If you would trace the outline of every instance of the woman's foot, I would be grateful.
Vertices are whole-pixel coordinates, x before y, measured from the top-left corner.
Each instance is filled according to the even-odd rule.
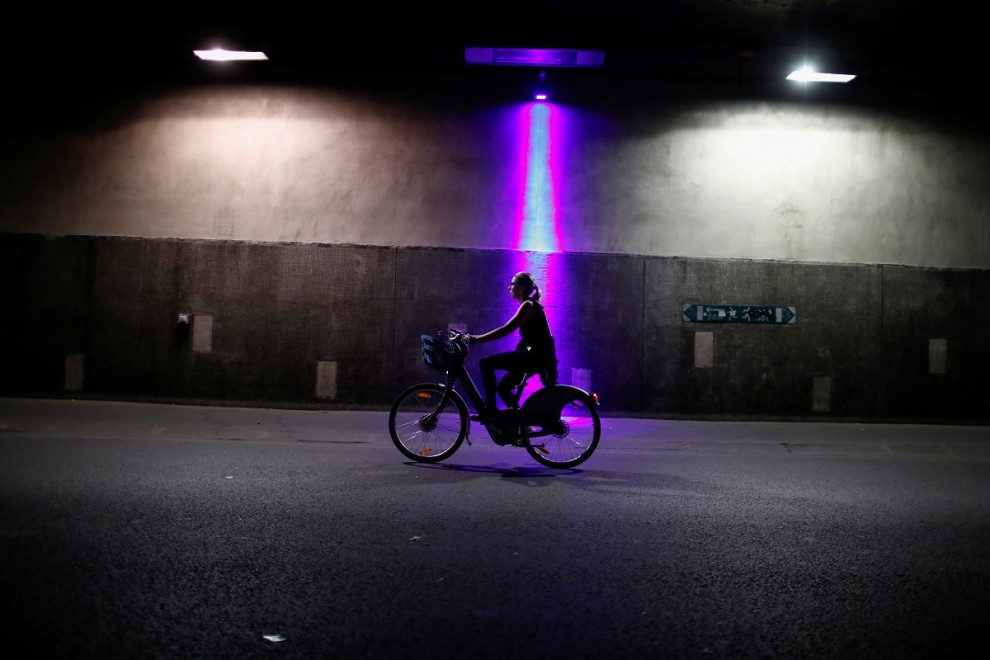
[[[488,409],[479,413],[473,413],[468,416],[471,421],[486,422],[493,418],[497,410]]]

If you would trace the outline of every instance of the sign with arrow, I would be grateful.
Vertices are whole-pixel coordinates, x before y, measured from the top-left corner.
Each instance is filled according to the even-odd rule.
[[[796,320],[796,308],[792,307],[749,305],[713,305],[689,304],[683,306],[682,317],[683,321],[710,323],[744,323],[767,324],[794,324]]]

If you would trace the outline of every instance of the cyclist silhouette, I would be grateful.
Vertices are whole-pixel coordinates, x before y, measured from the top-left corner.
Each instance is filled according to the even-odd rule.
[[[465,344],[483,343],[498,340],[519,329],[520,339],[514,350],[493,354],[482,358],[479,362],[485,396],[486,412],[496,411],[496,391],[509,408],[518,408],[519,395],[514,391],[526,374],[539,373],[545,387],[557,383],[555,344],[543,306],[539,301],[542,295],[532,275],[525,271],[514,274],[509,287],[510,296],[521,303],[515,313],[504,325],[479,335],[464,335]],[[496,385],[495,370],[507,372]]]

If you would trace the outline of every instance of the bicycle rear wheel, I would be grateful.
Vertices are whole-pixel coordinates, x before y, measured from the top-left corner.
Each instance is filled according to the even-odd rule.
[[[457,393],[452,391],[442,409],[434,416],[445,390],[437,384],[420,384],[409,388],[399,395],[391,408],[389,418],[389,429],[392,440],[402,454],[414,461],[428,463],[439,462],[453,454],[461,445],[468,431],[469,417],[465,403]]]
[[[575,393],[563,404],[559,425],[554,434],[531,439],[526,448],[528,453],[538,462],[551,468],[569,468],[581,464],[593,454],[598,445],[601,434],[601,424],[598,412],[587,396]],[[552,426],[546,430],[554,430]]]

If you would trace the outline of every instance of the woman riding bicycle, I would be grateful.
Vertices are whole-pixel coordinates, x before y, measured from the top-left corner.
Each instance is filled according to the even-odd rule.
[[[520,339],[515,350],[493,354],[482,358],[479,362],[485,396],[486,410],[490,412],[496,410],[495,393],[499,395],[509,408],[518,407],[518,396],[514,391],[526,374],[540,373],[544,385],[555,385],[557,361],[554,342],[543,306],[539,302],[541,293],[532,275],[527,272],[518,272],[512,279],[509,288],[511,296],[521,303],[514,315],[502,326],[480,335],[466,335],[462,338],[468,344],[490,342],[504,337],[519,329]],[[496,385],[495,370],[507,372]]]
[[[586,461],[597,449],[602,431],[597,394],[566,384],[556,384],[557,365],[554,344],[543,306],[539,302],[540,292],[529,272],[519,272],[512,279],[510,291],[519,306],[512,318],[502,326],[479,336],[468,335],[452,329],[432,335],[421,334],[422,359],[425,365],[445,374],[443,382],[429,381],[410,386],[398,395],[389,412],[389,432],[393,442],[403,456],[417,463],[439,463],[454,454],[471,433],[471,420],[480,422],[496,445],[524,448],[531,458],[545,466],[558,469],[571,468]],[[521,338],[515,350],[485,357],[480,362],[484,387],[484,396],[464,365],[468,352],[466,344],[490,341],[507,336],[517,329]],[[497,392],[509,406],[518,406],[524,375],[539,374],[545,386],[532,393],[518,409],[497,411],[495,399]],[[508,371],[496,390],[495,370]],[[477,414],[470,414],[464,396],[456,389],[459,384]]]

